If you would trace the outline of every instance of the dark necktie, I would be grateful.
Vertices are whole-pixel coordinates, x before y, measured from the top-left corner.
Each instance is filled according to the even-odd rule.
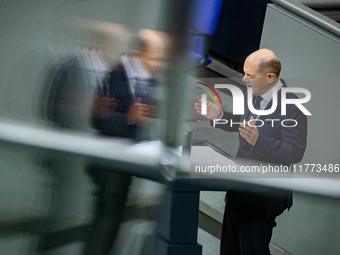
[[[136,81],[135,92],[135,98],[147,99],[149,97],[148,94],[148,81],[146,80],[138,79],[137,77]]]
[[[263,98],[260,96],[254,96],[253,101],[253,105],[255,109],[260,110],[260,104]],[[251,116],[252,116],[250,111],[249,109],[248,117],[247,115],[246,121],[249,121]],[[256,117],[254,116],[253,116],[254,118]]]
[[[153,97],[154,89],[156,84],[154,79],[150,78],[146,79],[142,79],[138,78],[136,79],[135,94],[135,98],[140,98],[142,103],[150,104],[151,105],[155,104],[155,100]]]
[[[255,109],[260,110],[260,104],[263,98],[260,96],[255,96],[255,100],[254,107]]]
[[[103,78],[101,83],[99,83],[98,87],[100,92],[102,92],[102,95],[106,95],[105,96],[109,94],[110,90],[109,84],[110,80],[110,75],[108,72]]]

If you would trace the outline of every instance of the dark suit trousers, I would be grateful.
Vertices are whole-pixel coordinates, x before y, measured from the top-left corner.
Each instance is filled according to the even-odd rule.
[[[122,220],[130,184],[131,176],[114,173],[102,167],[92,165],[89,168],[89,172],[93,179],[97,187],[95,211],[95,215],[89,231],[83,254],[86,255],[109,255],[111,251],[118,233]]]
[[[272,230],[276,225],[275,220],[276,216],[280,215],[286,208],[285,196],[282,194],[273,194],[264,192],[258,193],[247,191],[240,191],[230,190],[227,194],[227,202],[225,208],[222,230],[221,243],[221,255],[269,255],[269,244],[272,234]]]

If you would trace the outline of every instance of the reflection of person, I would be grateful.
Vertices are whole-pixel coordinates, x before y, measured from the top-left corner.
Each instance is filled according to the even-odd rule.
[[[79,47],[75,49],[74,54],[61,64],[55,73],[51,82],[52,84],[50,88],[46,89],[46,96],[47,100],[42,108],[46,111],[48,119],[60,127],[67,129],[86,130],[90,130],[91,108],[93,99],[97,88],[102,82],[106,74],[112,69],[122,52],[127,52],[124,48],[130,35],[126,28],[122,25],[104,22],[92,22],[85,28],[91,28],[88,34],[92,40],[86,42],[86,47]],[[86,241],[83,254],[108,254],[112,245],[112,241],[117,233],[127,194],[127,187],[130,179],[125,176],[108,172],[103,172],[97,175],[92,175],[94,182],[98,188],[96,204],[96,212],[90,232]],[[73,165],[73,159],[67,161],[63,156],[53,155],[46,158],[48,166],[58,178],[56,182],[61,187],[60,183],[68,177],[63,171],[64,166],[67,170],[67,164]],[[101,108],[114,108],[116,103],[113,99],[103,100],[96,104]],[[58,195],[66,191],[60,188]],[[109,204],[110,207],[105,207],[101,204]],[[55,163],[63,162],[59,165]]]
[[[211,120],[221,118],[243,123],[245,119],[245,125],[241,124],[237,126],[221,125],[215,125],[227,131],[239,132],[239,146],[236,157],[246,158],[282,164],[291,164],[301,161],[306,147],[307,127],[307,118],[296,106],[291,104],[287,105],[287,112],[286,116],[281,116],[281,93],[278,94],[278,100],[277,109],[271,114],[264,116],[252,116],[245,101],[245,114],[241,116],[222,111],[220,104],[207,103],[207,118]],[[221,242],[221,255],[228,254],[252,254],[270,254],[268,246],[272,235],[272,229],[276,226],[275,218],[292,205],[292,195],[290,191],[271,194],[267,192],[253,192],[242,190],[228,190],[227,195],[227,201],[225,209]],[[280,62],[274,53],[267,49],[261,49],[248,56],[244,64],[245,75],[243,79],[248,88],[252,88],[254,100],[254,107],[260,110],[269,109],[272,103],[272,93],[274,87],[279,92],[282,87],[286,87],[285,83],[279,77],[281,66]],[[278,119],[277,124],[272,126],[272,122],[267,122],[261,127],[255,127],[251,119]],[[294,119],[299,124],[294,127],[284,127],[280,124],[283,119]],[[201,103],[195,103],[195,109],[201,115]],[[293,93],[288,93],[286,98],[297,98]]]
[[[103,22],[90,23],[89,29],[91,38],[90,42],[86,42],[86,46],[79,47],[74,50],[74,54],[68,57],[68,59],[55,68],[56,70],[50,82],[52,87],[46,89],[48,102],[42,107],[47,113],[47,118],[60,127],[81,130],[88,130],[90,126],[91,104],[96,88],[102,81],[105,75],[112,67],[123,49],[122,44],[126,43],[129,33],[122,25]]]
[[[114,107],[109,110],[104,105],[102,108],[94,106],[96,110],[93,116],[93,123],[96,129],[104,134],[108,135],[132,138],[133,139],[137,138],[137,130],[146,118],[153,117],[154,109],[153,87],[155,84],[155,75],[161,66],[161,62],[164,57],[164,41],[161,33],[149,30],[143,29],[138,34],[132,41],[130,53],[121,57],[121,63],[117,65],[109,75],[105,81],[102,88],[98,91],[98,96],[97,101],[101,103],[104,98],[110,99],[115,101]]]
[[[133,139],[137,139],[137,134],[145,119],[153,116],[154,101],[152,95],[152,89],[157,71],[161,67],[160,62],[163,58],[164,50],[164,44],[162,36],[157,32],[149,30],[142,30],[132,39],[131,48],[129,54],[122,56],[120,61],[105,78],[103,84],[98,88],[97,95],[93,107],[93,114],[92,119],[93,125],[102,135],[117,137],[123,137]],[[106,168],[93,163],[89,168],[89,171],[93,177],[99,189],[96,206],[95,219],[90,231],[90,238],[85,248],[84,254],[88,255],[97,254],[103,255],[109,254],[111,250],[119,229],[123,214],[131,177],[130,176],[111,172],[112,169]],[[119,166],[113,166],[114,169],[119,169]]]

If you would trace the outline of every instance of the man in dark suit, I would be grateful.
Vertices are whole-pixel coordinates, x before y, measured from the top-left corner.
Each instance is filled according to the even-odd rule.
[[[121,54],[126,52],[125,46],[130,36],[128,31],[123,25],[105,22],[89,22],[85,29],[89,37],[86,43],[86,47],[78,47],[61,63],[53,68],[54,70],[48,78],[52,79],[48,82],[42,104],[42,116],[48,119],[54,125],[64,129],[75,130],[92,133],[94,128],[91,127],[92,103],[96,92],[97,86],[101,85],[106,74],[112,70]],[[121,221],[121,217],[125,204],[130,177],[113,173],[105,169],[97,168],[91,168],[91,176],[97,188],[96,196],[95,215],[88,238],[85,242],[84,254],[108,254],[110,250]],[[75,165],[74,162],[79,162],[79,158],[66,158],[62,155],[46,153],[44,157],[44,162],[50,171],[57,184],[54,192],[57,197],[56,201],[52,208],[60,209],[58,202],[62,196],[71,197],[68,189],[64,189],[63,183],[69,176],[69,165]],[[111,99],[100,104],[114,106],[115,102]],[[44,242],[48,243],[47,237],[43,238]],[[88,168],[85,163],[81,166]]]
[[[139,132],[147,118],[153,117],[154,113],[155,101],[152,95],[156,77],[164,57],[164,41],[161,33],[144,29],[139,32],[132,40],[129,53],[121,57],[120,61],[105,78],[103,84],[98,88],[97,95],[93,107],[92,122],[94,127],[102,135],[110,137],[122,137],[134,140],[138,140],[139,136]],[[98,187],[97,199],[95,217],[90,233],[90,237],[85,247],[84,254],[89,255],[97,254],[102,255],[110,254],[113,244],[118,233],[119,227],[123,216],[124,208],[127,197],[131,176],[112,172],[112,168],[103,167],[93,163],[88,169]],[[119,171],[119,166],[112,166]]]
[[[246,84],[248,89],[252,88],[254,108],[260,110],[270,109],[272,105],[273,93],[278,93],[278,102],[276,110],[271,114],[263,116],[255,116],[250,112],[245,99],[245,115],[236,115],[223,111],[220,104],[207,103],[207,114],[204,116],[211,120],[222,118],[234,123],[238,122],[243,124],[235,125],[216,124],[215,126],[231,132],[239,132],[239,146],[236,157],[257,160],[286,165],[296,163],[301,161],[305,152],[307,135],[307,118],[298,107],[292,104],[287,105],[286,116],[281,115],[281,88],[287,85],[279,78],[281,67],[280,61],[274,53],[267,49],[261,49],[248,56],[244,64],[244,76],[243,80]],[[275,218],[292,205],[292,195],[290,191],[274,192],[267,191],[259,192],[250,191],[246,190],[228,190],[227,195],[227,201],[224,216],[221,241],[221,255],[232,255],[236,254],[249,255],[264,255],[269,254],[269,244],[273,229],[276,225]],[[195,109],[201,115],[201,103],[195,103]],[[263,120],[264,125],[255,124],[255,119]],[[288,93],[287,98],[298,98],[294,94]],[[265,119],[274,119],[279,121],[274,123]],[[281,125],[281,121],[286,119],[285,126]]]
[[[121,62],[115,66],[105,80],[103,86],[99,88],[97,100],[94,107],[93,122],[93,126],[103,134],[120,137],[125,137],[133,139],[137,139],[137,134],[138,128],[142,126],[145,119],[149,117],[153,117],[155,102],[154,91],[156,83],[156,76],[162,66],[162,62],[165,52],[165,42],[162,33],[150,30],[143,29],[132,39],[130,53],[121,57]],[[115,104],[99,106],[100,102],[105,101],[109,102],[110,99],[115,101]]]
[[[119,24],[104,22],[91,22],[85,28],[89,36],[85,46],[81,45],[74,49],[66,57],[62,58],[58,55],[66,55],[62,51],[52,56],[55,62],[59,58],[61,59],[60,63],[53,65],[49,74],[44,93],[42,97],[41,115],[55,125],[65,129],[69,129],[87,131],[91,130],[90,123],[90,118],[93,98],[97,87],[102,81],[106,73],[108,73],[116,63],[122,52],[126,52],[125,46],[130,35],[126,28]]]

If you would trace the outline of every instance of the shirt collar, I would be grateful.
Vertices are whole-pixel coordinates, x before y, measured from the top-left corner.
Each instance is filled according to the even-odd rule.
[[[127,55],[123,55],[121,58],[121,60],[126,72],[127,78],[130,79],[138,77],[138,74],[137,73],[132,66]]]
[[[99,72],[104,72],[108,70],[109,70],[109,68],[105,60],[100,56],[96,50],[93,49],[89,51],[89,54],[92,60],[94,65],[94,69]]]
[[[151,78],[147,71],[145,69],[141,62],[140,58],[136,57],[131,57],[131,61],[132,65],[137,73],[139,78],[144,79],[149,79]]]
[[[126,70],[127,76],[130,80],[132,78],[145,79],[149,79],[151,78],[149,74],[146,71],[141,62],[139,58],[135,57],[132,57],[125,55],[121,57],[122,62]]]
[[[262,99],[268,102],[270,102],[272,100],[273,96],[273,90],[275,87],[276,91],[279,91],[283,85],[280,79],[279,80],[275,86],[268,91],[262,95],[261,94]]]
[[[77,57],[83,68],[87,70],[98,72],[104,72],[108,70],[108,67],[106,63],[98,54],[94,49],[90,50],[87,48],[76,48],[75,51]]]

